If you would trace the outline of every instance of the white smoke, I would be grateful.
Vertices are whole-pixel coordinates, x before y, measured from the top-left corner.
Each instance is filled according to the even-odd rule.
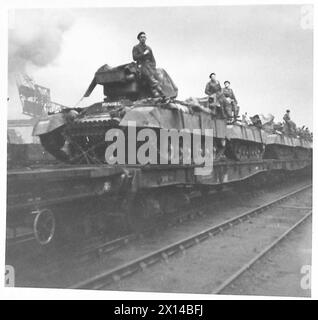
[[[16,118],[22,111],[21,103],[18,103],[19,99],[16,95],[17,91],[16,86],[16,74],[23,73],[29,73],[32,77],[32,71],[49,65],[54,62],[60,53],[63,45],[63,38],[64,34],[72,25],[74,20],[72,15],[69,11],[52,9],[25,9],[21,10],[14,10],[11,14],[12,21],[9,24],[8,55],[9,107],[8,114],[9,118]]]
[[[16,72],[26,72],[28,67],[43,67],[49,65],[60,53],[63,41],[63,35],[71,26],[73,22],[72,15],[51,9],[35,9],[33,10],[17,10],[14,15],[14,20],[13,25],[9,30],[9,66],[8,64],[9,74]]]

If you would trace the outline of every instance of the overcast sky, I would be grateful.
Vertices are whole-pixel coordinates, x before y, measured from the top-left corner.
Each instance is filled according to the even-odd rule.
[[[42,62],[26,61],[25,67],[37,83],[51,88],[51,96],[54,101],[71,106],[79,100],[87,88],[97,68],[106,63],[112,66],[123,64],[132,61],[132,47],[138,42],[136,36],[141,30],[147,33],[147,44],[152,48],[158,67],[163,67],[170,75],[179,89],[179,99],[204,96],[204,89],[210,73],[215,72],[221,83],[229,79],[238,100],[242,112],[247,111],[249,115],[273,113],[276,121],[280,121],[286,109],[291,109],[291,117],[299,125],[305,124],[312,128],[313,122],[313,29],[303,27],[301,20],[303,13],[302,6],[229,6],[194,7],[110,8],[61,10],[18,10],[10,17],[9,46],[14,42],[14,49],[21,53],[29,44],[38,49],[35,56]],[[21,107],[12,97],[8,114],[9,118],[21,117]],[[91,98],[85,99],[81,105],[84,106],[103,99],[101,88],[96,88]],[[44,59],[47,49],[51,54],[50,59]],[[44,33],[45,41],[38,41]],[[20,47],[18,39],[23,39]],[[54,30],[57,23],[59,31]]]

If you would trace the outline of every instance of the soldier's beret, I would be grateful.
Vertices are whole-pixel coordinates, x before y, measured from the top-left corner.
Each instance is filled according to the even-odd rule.
[[[209,76],[210,79],[212,76],[213,75],[217,75],[215,73],[211,73]]]
[[[225,81],[224,84],[228,83],[229,85],[230,83],[230,81]]]
[[[137,36],[138,41],[141,35],[145,35],[145,32],[140,32]]]

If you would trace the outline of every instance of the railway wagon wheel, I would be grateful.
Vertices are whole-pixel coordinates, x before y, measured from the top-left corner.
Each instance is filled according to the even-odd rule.
[[[42,245],[46,245],[50,243],[53,239],[55,234],[56,226],[56,221],[53,212],[49,209],[40,209],[36,214],[36,216],[34,220],[33,227],[34,235],[37,241]]]
[[[136,195],[133,201],[132,200],[128,221],[130,226],[133,230],[138,232],[141,231],[149,230],[155,227],[158,216],[162,216],[162,210],[159,202],[153,195],[149,194],[143,194],[141,193]]]

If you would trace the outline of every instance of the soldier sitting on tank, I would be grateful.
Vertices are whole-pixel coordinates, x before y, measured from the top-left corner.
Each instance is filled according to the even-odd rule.
[[[213,115],[217,115],[219,113],[223,119],[224,117],[225,119],[225,115],[223,107],[222,98],[224,99],[221,86],[218,80],[216,80],[216,75],[215,73],[211,73],[209,77],[210,81],[206,84],[205,91],[205,95],[206,93],[209,97],[209,107],[211,110]]]
[[[304,131],[305,135],[304,133],[305,139],[306,139],[310,140],[312,135],[308,127],[306,127]]]
[[[250,117],[250,119],[253,125],[256,127],[261,129],[262,127],[262,123],[260,118],[258,114],[257,114],[252,117]]]
[[[234,122],[236,121],[238,117],[239,109],[238,103],[233,91],[230,87],[230,82],[225,80],[224,85],[225,86],[222,90],[224,96],[229,104],[228,104],[227,103],[228,113],[231,118],[233,118]],[[229,105],[231,106],[231,111],[228,107]]]
[[[298,127],[296,131],[297,135],[301,138],[304,138],[305,130],[305,125],[301,126],[303,127]]]
[[[132,52],[133,56],[133,60],[136,61],[138,67],[140,71],[142,77],[146,80],[150,87],[152,93],[154,97],[158,97],[163,95],[158,80],[157,81],[156,62],[153,53],[150,47],[146,45],[146,35],[144,32],[140,32],[137,37],[139,44],[135,45]]]
[[[241,121],[242,125],[246,126],[251,125],[252,125],[252,123],[247,114],[247,112],[246,112],[242,115],[242,119]]]

